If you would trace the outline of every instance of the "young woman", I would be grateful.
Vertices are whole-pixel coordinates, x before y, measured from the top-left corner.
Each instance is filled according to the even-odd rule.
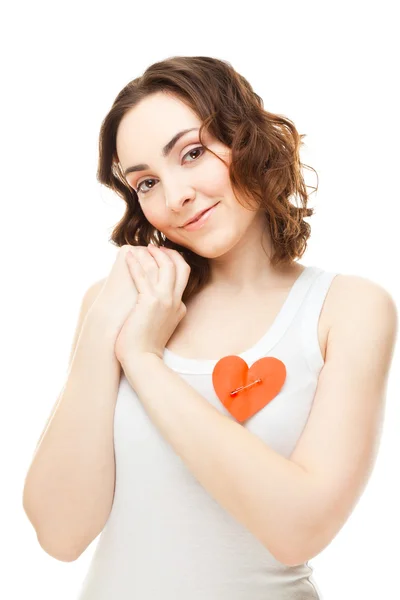
[[[377,454],[387,381],[397,329],[397,311],[391,295],[377,284],[361,277],[338,274],[296,262],[305,252],[311,226],[303,219],[312,215],[300,163],[301,136],[288,118],[265,111],[261,99],[229,63],[208,57],[176,57],[154,64],[119,93],[101,127],[98,179],[126,201],[125,214],[112,233],[111,241],[120,248],[109,277],[93,285],[83,299],[67,382],[40,441],[26,481],[24,505],[45,551],[61,560],[76,560],[101,532],[79,600],[139,599],[322,599],[308,562],[325,548],[344,525],[365,488]],[[290,202],[297,194],[301,208]]]

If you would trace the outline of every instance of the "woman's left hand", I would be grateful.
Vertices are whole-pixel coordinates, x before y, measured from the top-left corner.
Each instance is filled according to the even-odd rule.
[[[114,347],[115,354],[121,365],[135,356],[146,354],[154,354],[162,359],[166,344],[179,323],[186,314],[186,308],[181,299],[189,278],[191,269],[189,265],[177,251],[169,249],[161,250],[150,243],[147,248],[142,247],[135,249],[135,255],[127,252],[126,261],[138,293],[136,304],[121,328]]]

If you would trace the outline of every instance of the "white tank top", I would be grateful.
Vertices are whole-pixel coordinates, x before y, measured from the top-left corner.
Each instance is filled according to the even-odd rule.
[[[268,600],[322,600],[322,595],[312,577],[313,570],[308,563],[293,567],[283,565],[241,524],[222,508],[203,488],[153,424],[122,371],[115,411],[114,426],[114,440],[116,467],[116,484],[113,505],[107,522],[98,540],[89,569],[82,586],[79,600]],[[254,346],[239,355],[248,365],[265,356],[272,356],[284,361],[287,373],[283,387],[275,398],[242,424],[275,451],[288,458],[294,450],[308,419],[316,389],[319,373],[324,363],[318,340],[318,321],[327,292],[336,274],[308,265],[296,280],[272,325]],[[202,360],[183,358],[165,348],[163,361],[223,414],[233,419],[217,396],[212,383],[212,371],[218,360]]]

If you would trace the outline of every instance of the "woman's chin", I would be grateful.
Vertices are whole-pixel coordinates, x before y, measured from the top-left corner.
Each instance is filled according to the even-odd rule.
[[[199,243],[197,247],[189,249],[193,252],[205,258],[212,259],[216,259],[228,253],[235,244],[230,244],[219,240],[213,243],[208,240],[207,244],[203,245]]]
[[[221,257],[232,249],[238,240],[227,237],[221,239],[221,235],[217,236],[209,235],[201,239],[199,239],[190,244],[182,240],[172,240],[169,238],[171,242],[189,250],[194,253],[205,258],[212,259]]]

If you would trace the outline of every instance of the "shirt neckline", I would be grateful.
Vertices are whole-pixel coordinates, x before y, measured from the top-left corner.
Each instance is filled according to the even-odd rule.
[[[292,285],[288,294],[273,322],[261,338],[251,347],[236,355],[246,361],[249,366],[262,355],[265,355],[279,340],[289,325],[293,317],[295,311],[298,305],[298,297],[302,290],[304,296],[308,288],[308,282],[317,268],[313,266],[305,266],[304,270],[300,274]],[[164,348],[163,359],[164,363],[172,369],[178,372],[192,374],[211,374],[216,364],[222,357],[215,359],[200,359],[183,357],[171,351],[167,348]]]

